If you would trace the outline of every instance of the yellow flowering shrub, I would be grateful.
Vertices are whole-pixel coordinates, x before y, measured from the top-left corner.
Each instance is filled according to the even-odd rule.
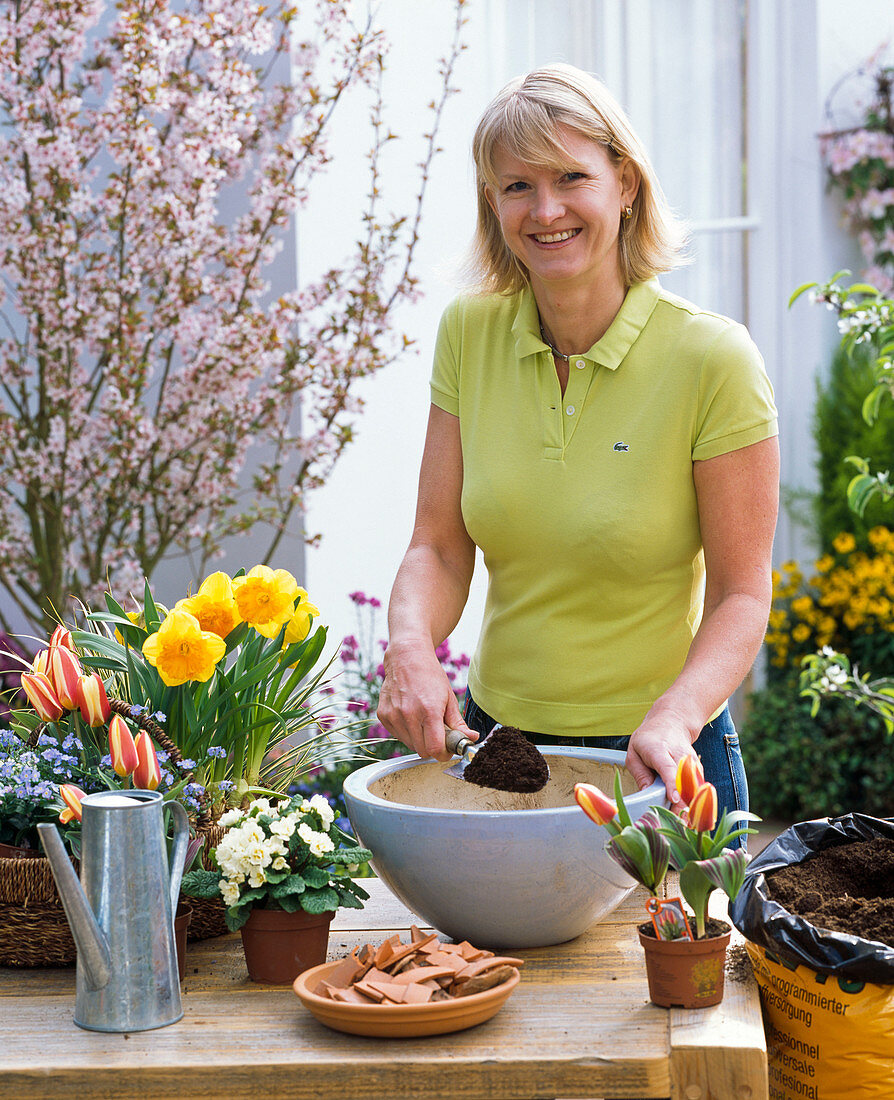
[[[858,549],[853,535],[847,531],[837,534],[830,552],[822,555],[814,564],[814,573],[807,579],[796,561],[785,562],[773,575],[773,601],[766,638],[772,666],[779,669],[797,669],[803,657],[827,645],[847,655],[859,665],[891,668],[894,656],[894,533],[882,525],[869,531],[869,552]]]

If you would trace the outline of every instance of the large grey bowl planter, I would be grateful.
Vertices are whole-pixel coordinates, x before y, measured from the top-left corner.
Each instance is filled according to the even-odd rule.
[[[540,747],[552,771],[550,781],[541,793],[524,795],[495,792],[443,774],[444,764],[411,756],[369,765],[349,775],[343,786],[348,816],[359,841],[373,852],[372,866],[384,883],[424,922],[454,940],[467,939],[476,946],[508,949],[551,945],[572,939],[613,911],[636,885],[604,851],[607,832],[589,819],[573,800],[575,782],[591,782],[611,794],[615,766],[623,768],[625,753],[593,748]],[[622,770],[626,805],[635,820],[652,804],[666,804],[662,781],[638,793],[630,774]]]

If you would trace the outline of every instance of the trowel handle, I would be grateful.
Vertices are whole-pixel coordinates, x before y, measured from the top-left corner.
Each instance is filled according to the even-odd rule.
[[[454,729],[446,728],[445,744],[446,748],[449,752],[462,757],[475,743],[462,732]]]

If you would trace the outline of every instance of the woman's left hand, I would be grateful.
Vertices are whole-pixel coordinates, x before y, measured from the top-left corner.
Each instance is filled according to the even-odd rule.
[[[625,765],[641,790],[652,784],[657,774],[665,784],[668,797],[673,808],[683,809],[679,793],[676,789],[676,777],[680,758],[694,754],[692,744],[700,731],[691,732],[683,720],[674,716],[647,716],[630,738]]]

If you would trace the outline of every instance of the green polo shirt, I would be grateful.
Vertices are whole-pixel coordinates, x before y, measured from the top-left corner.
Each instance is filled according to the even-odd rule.
[[[773,393],[759,354],[743,326],[668,294],[655,279],[632,287],[607,333],[585,353],[571,358],[566,392],[562,396],[551,354],[539,335],[536,304],[530,289],[513,296],[463,296],[446,308],[439,331],[431,387],[433,404],[460,419],[463,465],[462,513],[468,533],[481,550],[489,577],[481,635],[470,667],[469,686],[478,704],[502,723],[542,733],[592,736],[631,733],[682,667],[702,612],[705,573],[691,463],[744,447],[777,434]]]

